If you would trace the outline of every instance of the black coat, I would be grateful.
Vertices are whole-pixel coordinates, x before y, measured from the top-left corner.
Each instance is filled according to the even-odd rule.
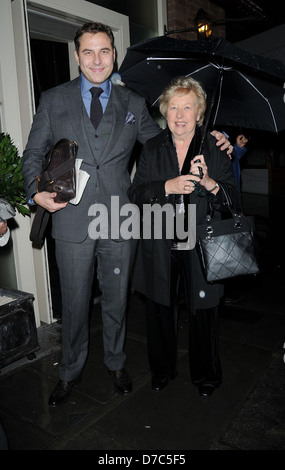
[[[165,196],[165,181],[179,175],[176,151],[171,139],[169,130],[165,129],[157,136],[149,140],[145,145],[143,149],[133,183],[128,192],[129,199],[142,210],[143,205],[149,205],[149,210],[154,204],[158,204],[157,208],[169,203],[175,207],[176,200],[174,195]],[[169,305],[171,257],[171,247],[172,241],[166,238],[160,239],[146,239],[141,236],[138,247],[133,276],[133,288],[142,293],[155,302],[165,305]],[[234,178],[231,161],[227,153],[216,146],[216,139],[208,133],[205,139],[202,152],[206,161],[209,176],[217,182],[223,182],[227,187],[234,204],[240,203],[240,195]],[[209,308],[218,305],[223,292],[223,284],[210,284],[205,281],[195,249],[185,251],[185,256],[191,256],[192,278],[192,288],[191,297],[194,309]],[[211,192],[205,197],[191,195],[190,204],[196,204],[196,224],[204,223],[207,212],[207,197],[212,198],[212,204],[215,210],[215,217],[221,218],[221,214],[217,210],[225,210],[225,202],[221,189],[215,197]]]

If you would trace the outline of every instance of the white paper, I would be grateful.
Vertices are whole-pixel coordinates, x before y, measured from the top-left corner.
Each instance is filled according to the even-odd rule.
[[[17,300],[15,296],[14,298],[12,297],[0,295],[0,306],[1,306],[14,301]]]
[[[87,183],[90,176],[86,171],[80,169],[83,159],[76,159],[75,163],[76,179],[76,197],[69,201],[71,204],[76,205],[80,202],[81,198]]]

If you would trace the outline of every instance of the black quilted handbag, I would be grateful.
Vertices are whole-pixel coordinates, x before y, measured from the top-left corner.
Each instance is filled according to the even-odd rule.
[[[197,226],[197,240],[196,247],[206,281],[209,282],[221,281],[225,279],[240,276],[257,274],[260,270],[257,258],[257,243],[255,235],[255,224],[254,217],[250,216],[245,216],[241,213],[237,213],[234,209],[227,191],[221,183],[220,187],[224,192],[228,207],[232,217],[222,220],[215,220],[211,217],[213,212],[209,204],[209,210],[207,216],[207,223]]]

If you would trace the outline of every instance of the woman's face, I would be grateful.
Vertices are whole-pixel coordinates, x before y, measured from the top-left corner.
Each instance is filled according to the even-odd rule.
[[[187,94],[182,95],[178,94],[171,98],[169,101],[167,109],[167,120],[168,126],[174,137],[181,138],[191,138],[194,134],[196,125],[200,118],[200,113],[198,103],[198,99],[196,95],[192,90]]]

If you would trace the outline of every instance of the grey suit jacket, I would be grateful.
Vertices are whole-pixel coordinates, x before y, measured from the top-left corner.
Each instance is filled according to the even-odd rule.
[[[109,101],[103,118],[105,133],[95,131],[88,116],[81,96],[79,77],[42,93],[38,109],[33,122],[27,145],[23,153],[22,166],[26,193],[28,199],[36,190],[36,176],[41,174],[45,161],[45,156],[53,147],[57,141],[63,138],[74,140],[78,143],[78,153],[77,158],[83,159],[81,168],[89,173],[90,177],[81,200],[79,204],[75,206],[69,203],[67,207],[57,212],[52,215],[52,234],[54,238],[76,242],[82,242],[88,235],[88,227],[92,219],[88,214],[89,207],[94,203],[106,205],[110,218],[110,210],[111,196],[118,196],[119,207],[129,202],[127,191],[130,185],[130,178],[128,170],[128,163],[136,140],[144,144],[147,140],[160,132],[160,128],[149,115],[144,99],[126,88],[119,85],[113,85]]]

